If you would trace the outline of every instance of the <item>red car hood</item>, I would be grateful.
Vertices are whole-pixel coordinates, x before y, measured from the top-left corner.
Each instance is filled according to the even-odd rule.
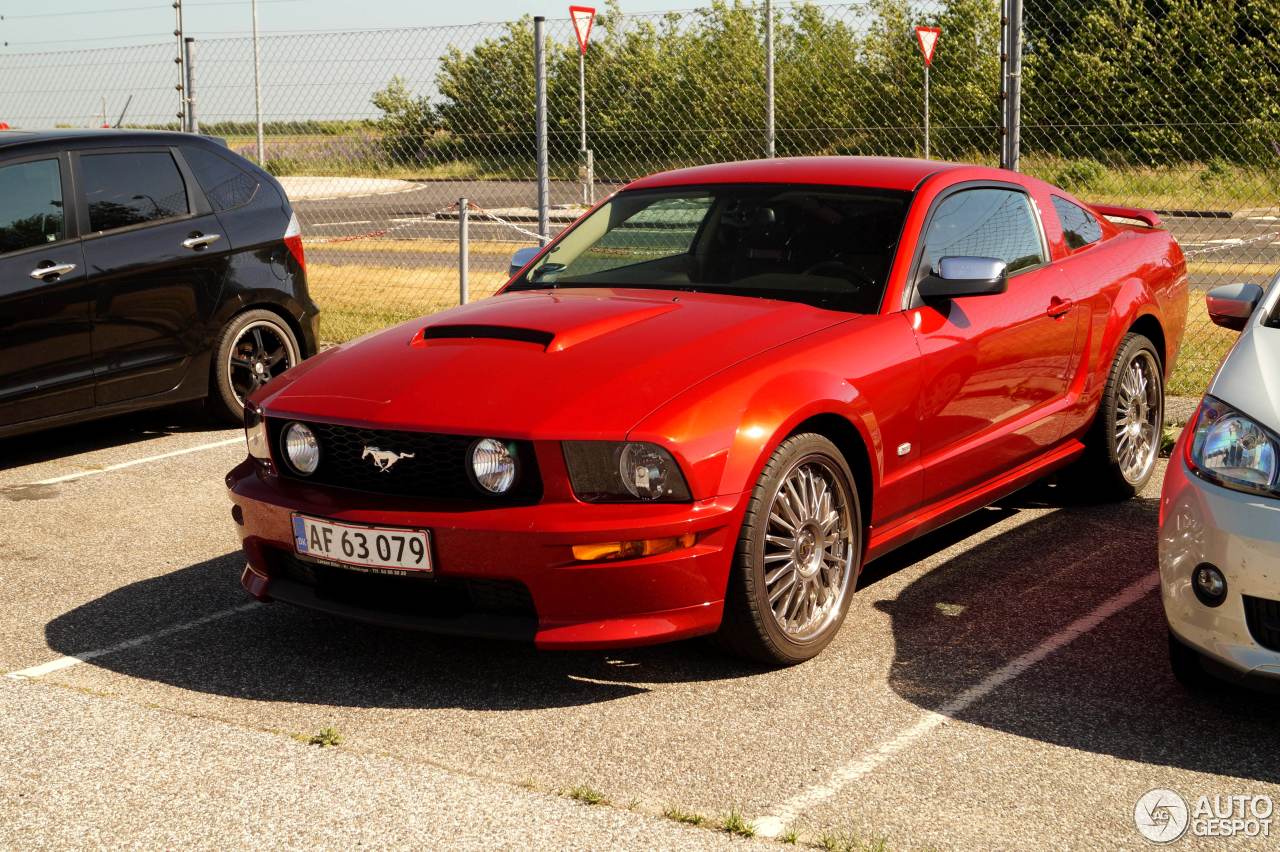
[[[849,319],[850,315],[793,303],[756,298],[628,290],[588,289],[508,293],[398,326],[311,359],[269,385],[259,399],[269,414],[379,427],[512,437],[619,438],[660,405],[706,377],[768,349]]]

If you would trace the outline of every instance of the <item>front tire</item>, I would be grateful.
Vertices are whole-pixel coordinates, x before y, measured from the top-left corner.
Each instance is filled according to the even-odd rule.
[[[215,349],[210,386],[209,403],[211,411],[217,418],[243,424],[244,401],[253,392],[300,361],[300,349],[294,332],[278,314],[264,309],[253,309],[235,316],[222,331]]]
[[[806,433],[787,438],[772,454],[752,492],[738,540],[726,595],[724,619],[716,640],[730,653],[770,665],[793,665],[815,657],[830,643],[844,621],[861,563],[863,538],[860,503],[849,466],[836,446],[821,435]]]
[[[1094,425],[1086,439],[1087,453],[1078,465],[1076,479],[1080,488],[1093,498],[1105,501],[1117,501],[1132,498],[1146,486],[1154,471],[1159,451],[1164,420],[1164,377],[1159,356],[1153,343],[1142,334],[1130,333],[1123,339],[1110,369]]]

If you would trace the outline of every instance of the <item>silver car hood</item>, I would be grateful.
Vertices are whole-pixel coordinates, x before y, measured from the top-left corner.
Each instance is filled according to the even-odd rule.
[[[1268,327],[1262,324],[1262,318],[1275,315],[1280,299],[1280,285],[1274,279],[1262,302],[1208,388],[1208,393],[1249,415],[1274,431],[1280,432],[1280,328]]]

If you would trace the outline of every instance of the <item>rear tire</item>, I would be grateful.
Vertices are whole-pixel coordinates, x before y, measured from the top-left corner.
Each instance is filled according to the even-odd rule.
[[[1099,501],[1118,501],[1132,498],[1146,486],[1154,471],[1159,451],[1164,420],[1164,376],[1159,356],[1153,343],[1142,334],[1130,333],[1123,339],[1111,366],[1094,424],[1085,439],[1087,450],[1085,455],[1072,471],[1077,488],[1083,496]]]
[[[824,436],[808,433],[787,438],[772,454],[752,492],[738,540],[726,594],[724,619],[716,638],[721,647],[738,656],[775,666],[793,665],[815,657],[831,642],[844,620],[861,565],[863,533],[859,499],[851,471],[839,450]]]
[[[286,321],[273,311],[262,309],[253,309],[237,315],[224,328],[215,347],[208,401],[211,413],[218,418],[239,424],[243,422],[244,400],[256,390],[300,361],[300,349],[296,336]]]

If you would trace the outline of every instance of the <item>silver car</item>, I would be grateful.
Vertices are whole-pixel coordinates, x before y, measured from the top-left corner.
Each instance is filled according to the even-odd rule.
[[[1198,687],[1213,681],[1206,674],[1280,684],[1280,289],[1278,273],[1266,290],[1254,284],[1229,285],[1211,290],[1206,297],[1212,321],[1243,333],[1217,372],[1196,414],[1178,440],[1169,464],[1161,495],[1159,559],[1163,603],[1170,629],[1170,654],[1174,673],[1185,683]]]

